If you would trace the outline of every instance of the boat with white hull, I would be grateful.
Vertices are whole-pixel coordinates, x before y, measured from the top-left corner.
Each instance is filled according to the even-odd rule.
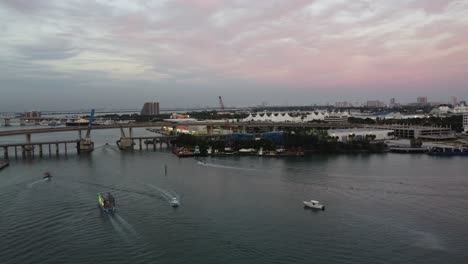
[[[315,200],[312,200],[308,201],[303,201],[304,207],[307,208],[322,210],[325,210],[325,206],[319,203],[320,202]]]

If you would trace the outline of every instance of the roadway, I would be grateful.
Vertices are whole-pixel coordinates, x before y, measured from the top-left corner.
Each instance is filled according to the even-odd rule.
[[[224,122],[202,121],[178,122],[170,122],[164,121],[162,122],[143,122],[123,124],[107,125],[96,125],[92,127],[92,130],[108,129],[131,128],[163,127],[192,126],[225,126],[227,125],[231,127],[255,127],[262,128],[266,127],[287,128],[315,128],[328,129],[335,128],[333,129],[360,127],[358,124],[342,123],[296,123],[286,122],[282,123],[266,122]],[[87,130],[88,126],[68,126],[66,127],[57,127],[41,128],[25,129],[0,131],[0,136],[10,136],[32,134],[66,132]]]

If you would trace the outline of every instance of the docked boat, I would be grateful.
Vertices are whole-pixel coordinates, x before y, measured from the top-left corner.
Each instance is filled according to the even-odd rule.
[[[308,201],[303,201],[304,207],[307,208],[323,210],[325,210],[325,206],[319,203],[320,202],[315,200],[312,200]]]
[[[48,126],[59,126],[63,124],[59,121],[51,120],[53,121],[48,122]]]
[[[429,155],[438,156],[468,156],[468,148],[466,147],[432,147],[429,151],[428,153]]]
[[[179,206],[180,204],[179,200],[175,197],[173,197],[170,201],[171,206],[175,208]]]
[[[103,196],[103,195],[99,193],[98,196],[98,204],[101,209],[102,210],[107,213],[111,213],[115,211],[116,209],[115,204],[115,200],[113,196],[112,196],[110,192],[109,193],[108,191],[107,196]]]
[[[66,125],[67,126],[88,126],[89,124],[89,120],[84,119],[80,118],[79,119],[73,120],[67,120]]]

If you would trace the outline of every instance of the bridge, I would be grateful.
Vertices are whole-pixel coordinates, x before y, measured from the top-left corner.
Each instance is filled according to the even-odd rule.
[[[245,132],[247,128],[269,128],[274,131],[285,128],[302,128],[331,129],[357,127],[361,125],[346,123],[296,123],[286,122],[282,123],[276,122],[236,122],[214,121],[204,121],[174,122],[165,121],[161,122],[141,122],[135,123],[93,126],[91,130],[112,129],[121,129],[121,136],[116,145],[122,150],[134,149],[135,141],[139,142],[139,149],[143,150],[143,141],[148,149],[148,145],[153,145],[154,151],[158,143],[161,149],[164,143],[169,148],[172,140],[176,138],[177,134],[177,127],[184,126],[206,126],[207,134],[201,137],[219,137],[224,135],[217,135],[213,134],[213,127],[226,127],[235,128],[239,131]],[[15,158],[19,155],[17,149],[20,148],[23,157],[33,157],[35,149],[39,148],[39,156],[43,156],[43,146],[48,146],[50,156],[51,154],[53,145],[57,155],[59,155],[59,146],[63,144],[66,155],[68,143],[76,145],[77,153],[86,152],[91,152],[94,148],[94,143],[89,139],[90,129],[88,126],[73,126],[69,127],[59,127],[27,129],[0,131],[0,137],[26,135],[26,142],[22,143],[6,144],[0,145],[4,150],[4,158],[8,160],[9,152],[9,148],[14,148]],[[79,138],[75,140],[68,140],[45,142],[33,142],[31,139],[32,134],[66,132],[72,132],[77,130]],[[173,130],[173,135],[136,137],[132,137],[132,128],[148,128],[150,127],[171,127]],[[82,131],[86,131],[86,138],[82,137]],[[124,129],[129,129],[127,134]]]
[[[286,122],[282,123],[274,122],[224,122],[202,121],[180,122],[170,122],[164,121],[162,122],[141,122],[124,124],[104,125],[96,125],[92,127],[92,130],[108,129],[136,128],[159,127],[169,127],[176,128],[180,126],[206,126],[208,134],[212,134],[212,128],[218,126],[222,127],[225,126],[240,128],[245,132],[245,128],[270,128],[275,131],[279,128],[304,128],[327,129],[354,128],[363,126],[358,124],[353,124],[345,122],[341,123],[298,123]],[[41,128],[23,129],[3,131],[0,131],[0,136],[9,136],[33,134],[62,132],[79,131],[85,131],[89,128],[86,126],[72,126],[68,127],[61,127]]]

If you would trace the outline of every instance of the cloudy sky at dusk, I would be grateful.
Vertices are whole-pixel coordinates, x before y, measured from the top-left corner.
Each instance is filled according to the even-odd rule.
[[[54,0],[0,0],[0,111],[19,111],[32,109],[51,110],[74,109],[94,107],[123,108],[139,108],[144,101],[159,100],[163,108],[172,107],[217,105],[217,96],[222,95],[227,105],[255,105],[264,102],[271,104],[309,104],[342,101],[388,100],[393,97],[402,102],[412,102],[419,95],[426,95],[434,101],[447,101],[451,95],[468,100],[468,0],[257,0],[165,0]]]

